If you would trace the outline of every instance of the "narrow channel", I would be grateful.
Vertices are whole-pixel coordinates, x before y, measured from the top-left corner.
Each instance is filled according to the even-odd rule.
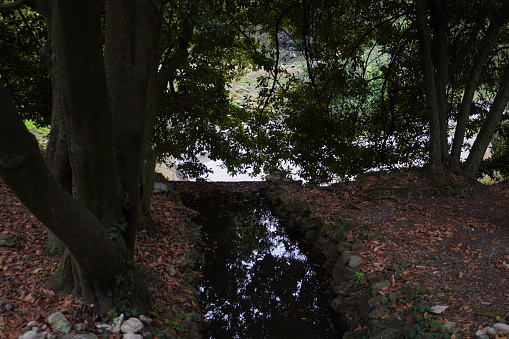
[[[212,198],[190,206],[200,213],[195,222],[201,225],[206,248],[204,262],[202,266],[203,282],[200,287],[202,307],[202,312],[208,321],[208,326],[203,334],[203,338],[339,338],[343,332],[337,324],[337,315],[328,305],[327,298],[331,297],[327,285],[327,276],[325,270],[306,256],[295,240],[291,239],[257,194],[249,195],[235,195]]]

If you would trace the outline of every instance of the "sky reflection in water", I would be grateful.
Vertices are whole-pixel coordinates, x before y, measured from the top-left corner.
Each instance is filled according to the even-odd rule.
[[[201,214],[201,219],[196,221],[203,226],[203,232],[208,235],[207,241],[213,250],[207,253],[203,269],[204,283],[200,288],[203,301],[203,312],[210,323],[209,331],[203,334],[205,338],[336,338],[342,331],[334,325],[337,315],[328,307],[327,300],[329,293],[321,271],[301,252],[299,248],[288,236],[267,208],[261,205],[258,197],[244,201],[231,201],[219,207],[209,201],[196,208]]]

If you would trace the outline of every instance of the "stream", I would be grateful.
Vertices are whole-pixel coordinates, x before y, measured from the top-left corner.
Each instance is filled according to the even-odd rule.
[[[339,338],[343,332],[336,322],[339,316],[328,306],[327,299],[330,295],[327,285],[327,273],[316,259],[312,260],[304,253],[309,250],[289,236],[257,194],[250,195],[225,195],[199,201],[187,205],[201,213],[194,221],[201,226],[206,248],[204,262],[201,268],[203,275],[203,281],[200,287],[202,312],[207,320],[208,326],[202,334],[205,338]]]

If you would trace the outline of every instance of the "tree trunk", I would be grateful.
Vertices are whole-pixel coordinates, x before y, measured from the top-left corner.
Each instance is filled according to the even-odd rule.
[[[447,26],[442,2],[437,0],[430,1],[431,15],[431,23],[433,31],[432,56],[432,61],[434,72],[434,76],[437,106],[438,112],[440,147],[440,169],[445,169],[448,156],[448,129],[447,91],[447,86],[449,78],[449,72],[448,61],[449,63],[447,40]]]
[[[51,13],[45,11],[44,15],[47,27],[48,35],[47,41],[40,52],[42,58],[50,70],[52,85],[52,113],[51,130],[49,135],[49,139],[45,154],[45,161],[50,171],[62,187],[72,194],[72,174],[67,142],[67,135],[65,129],[63,96],[64,92],[60,76],[58,76],[58,65],[55,56],[53,52],[56,48],[54,38],[53,40]],[[65,249],[65,245],[51,230],[47,229],[48,235],[48,244],[47,248],[49,253],[62,255]]]
[[[72,197],[68,175],[61,186],[45,165],[35,140],[23,125],[8,94],[2,86],[0,93],[0,115],[3,120],[0,126],[0,175],[39,220],[45,224],[66,246],[62,261],[47,286],[66,290],[83,297],[86,302],[99,304],[100,308],[107,309],[127,296],[139,305],[143,303],[148,290],[140,276],[132,275],[136,271],[133,256],[139,210],[147,212],[150,199],[144,200],[147,205],[145,209],[140,208],[141,195],[151,196],[155,162],[145,163],[150,149],[156,119],[168,82],[187,55],[187,48],[194,28],[189,19],[184,21],[181,40],[158,47],[162,13],[151,0],[94,0],[83,2],[72,2],[65,0],[33,0],[46,18],[51,37],[51,65],[59,112],[63,112],[63,120],[55,113],[51,145],[48,162],[59,179],[68,154],[72,173]],[[146,174],[149,180],[142,181],[142,165],[150,166],[152,173]],[[169,54],[171,48],[175,48],[173,56],[166,58],[160,72],[161,53]]]
[[[474,98],[475,93],[477,88],[485,65],[495,38],[501,25],[501,21],[493,19],[484,37],[480,48],[476,55],[470,72],[470,76],[467,82],[460,107],[458,112],[454,138],[450,157],[451,161],[450,165],[452,170],[457,173],[461,173],[460,162],[461,151],[463,146],[467,124],[470,116],[470,111]]]
[[[429,159],[429,168],[433,171],[443,169],[442,162],[441,136],[440,115],[440,108],[438,103],[436,82],[431,51],[432,50],[426,16],[427,10],[427,0],[416,0],[416,23],[419,36],[421,63],[424,77],[424,84],[430,124]]]
[[[464,170],[467,175],[472,178],[476,177],[483,159],[485,153],[488,147],[492,137],[496,130],[509,101],[509,66],[507,64],[503,78],[496,96],[493,102],[481,128],[471,149],[468,157],[465,163]]]
[[[108,80],[108,88],[111,99],[112,113],[116,128],[116,139],[117,159],[120,170],[120,177],[125,194],[125,198],[123,206],[123,216],[128,226],[125,231],[124,236],[128,249],[134,251],[141,197],[140,183],[142,179],[144,126],[147,121],[147,96],[150,76],[157,74],[158,62],[158,48],[157,44],[160,25],[158,18],[159,13],[152,13],[151,1],[121,0],[111,0],[106,3],[106,38],[104,55]],[[122,58],[117,57],[122,54]]]
[[[0,110],[2,122],[0,126],[0,143],[2,147],[0,154],[0,175],[32,213],[64,242],[84,273],[89,285],[93,286],[95,293],[94,297],[88,296],[86,301],[108,307],[112,303],[113,279],[119,266],[120,256],[114,243],[110,241],[105,229],[100,221],[87,209],[73,198],[55,179],[46,166],[35,137],[27,130],[18,114],[11,98],[2,83],[0,86]]]

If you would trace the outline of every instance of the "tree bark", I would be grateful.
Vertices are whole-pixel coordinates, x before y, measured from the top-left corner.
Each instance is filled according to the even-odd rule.
[[[495,17],[491,22],[483,39],[480,48],[476,54],[473,65],[470,70],[470,75],[465,87],[465,89],[458,113],[457,118],[457,122],[450,157],[451,163],[450,161],[451,170],[457,173],[461,172],[460,158],[465,136],[467,124],[470,116],[470,111],[474,98],[475,93],[477,88],[483,71],[496,36],[501,26],[502,21]]]
[[[112,113],[116,128],[116,138],[117,160],[119,164],[121,181],[125,196],[123,207],[123,216],[127,224],[124,236],[128,248],[133,252],[135,243],[141,194],[140,184],[142,179],[144,125],[147,120],[147,102],[149,81],[152,74],[156,74],[158,65],[157,46],[160,24],[158,17],[158,13],[152,12],[151,2],[144,0],[111,0],[106,3],[106,28],[105,61],[108,79],[108,87],[111,98]],[[122,54],[122,58],[117,57]]]
[[[472,178],[475,178],[478,172],[484,156],[492,137],[496,130],[509,101],[509,63],[506,67],[504,75],[494,100],[473,145],[472,146],[468,157],[465,163],[464,170],[467,175]]]
[[[416,22],[419,38],[421,65],[423,70],[426,99],[428,105],[430,128],[429,155],[429,168],[433,171],[443,169],[442,162],[440,114],[440,108],[438,103],[436,82],[435,78],[433,60],[431,53],[432,48],[429,33],[426,16],[427,10],[427,0],[416,0]]]
[[[436,0],[431,0],[430,4],[431,12],[431,24],[433,29],[432,58],[432,62],[434,70],[434,76],[436,95],[436,105],[438,112],[440,147],[440,169],[445,169],[448,156],[448,134],[447,93],[447,87],[449,80],[449,72],[448,61],[449,63],[447,40],[447,24],[445,18],[444,10],[442,1]]]
[[[94,296],[85,301],[108,307],[112,302],[111,294],[113,278],[119,264],[119,257],[102,224],[96,216],[72,197],[55,179],[46,166],[36,139],[26,128],[17,112],[13,102],[4,86],[0,82],[0,111],[2,122],[0,126],[0,143],[2,147],[0,154],[0,175],[32,213],[64,242],[87,280],[87,284],[94,288]]]
[[[51,129],[45,155],[45,161],[50,171],[62,187],[72,194],[72,173],[67,142],[67,134],[65,129],[63,96],[64,92],[61,78],[58,74],[58,65],[56,57],[53,52],[56,47],[55,41],[52,36],[56,35],[52,32],[53,27],[52,22],[52,16],[50,11],[44,11],[43,14],[46,23],[48,35],[47,40],[40,51],[41,58],[44,60],[51,74],[52,92],[52,106]],[[62,255],[65,249],[65,245],[51,230],[47,229],[48,235],[48,244],[47,248],[49,253]]]
[[[103,10],[101,0],[95,0],[77,5],[64,0],[54,0],[52,5],[57,44],[55,54],[60,66],[59,74],[62,78],[64,93],[67,130],[75,194],[79,201],[100,219],[104,225],[112,225],[120,220],[119,207],[122,203],[117,165],[115,158],[113,127],[103,54],[101,14]]]

